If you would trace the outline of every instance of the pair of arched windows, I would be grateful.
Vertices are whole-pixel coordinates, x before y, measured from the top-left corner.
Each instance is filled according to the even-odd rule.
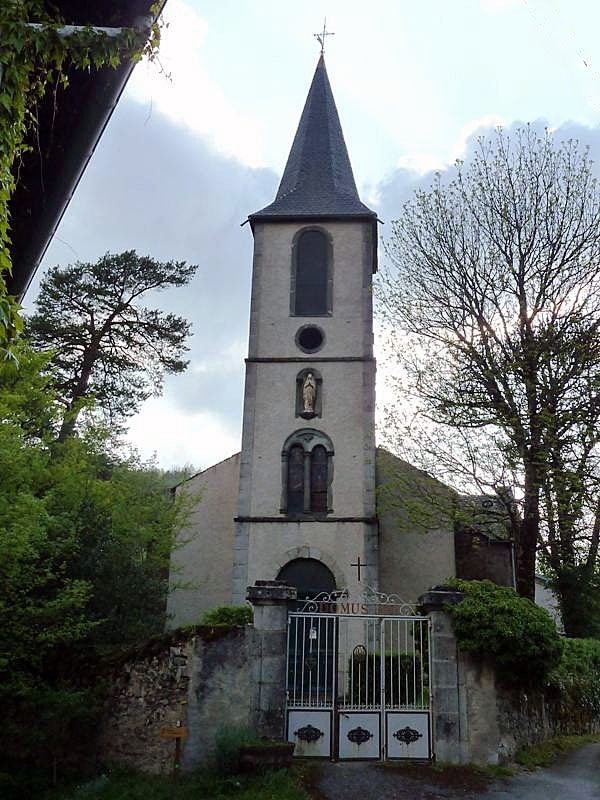
[[[290,515],[315,514],[328,514],[331,510],[331,486],[333,474],[333,450],[330,439],[320,431],[304,429],[295,433],[286,441],[282,453],[282,495],[281,512]]]
[[[301,231],[296,237],[293,244],[292,260],[291,301],[291,313],[300,316],[316,316],[329,314],[332,309],[332,246],[329,237],[319,229],[308,228]]]
[[[325,448],[320,445],[314,448],[310,454],[306,454],[301,445],[295,445],[290,449],[288,464],[288,490],[287,513],[292,514],[297,514],[309,512],[316,513],[327,513],[327,454]]]

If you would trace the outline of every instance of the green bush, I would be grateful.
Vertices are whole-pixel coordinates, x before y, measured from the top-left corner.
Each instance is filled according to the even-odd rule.
[[[600,639],[575,639],[565,638],[563,642],[563,650],[562,657],[558,666],[553,673],[553,677],[591,676],[600,679]]]
[[[577,709],[580,715],[586,716],[591,719],[600,715],[600,639],[564,639],[562,657],[559,664],[550,674],[548,679],[549,687],[556,690],[556,695],[560,697],[566,712],[572,714],[573,709]]]
[[[224,625],[241,626],[253,623],[253,609],[247,605],[242,606],[218,606],[206,612],[200,620],[200,624],[205,625]]]
[[[215,741],[215,746],[214,761],[216,770],[218,774],[224,776],[236,774],[239,770],[239,746],[253,744],[260,740],[256,733],[249,727],[237,727],[225,727],[218,734]]]
[[[408,653],[386,652],[384,658],[385,684],[385,702],[387,706],[396,703],[409,706],[415,703],[418,707],[423,702],[428,702],[427,688],[424,692],[421,678],[421,662],[419,653]],[[366,663],[358,664],[351,655],[348,664],[348,672],[355,702],[360,697],[361,702],[378,706],[381,702],[381,653],[372,651],[367,653]],[[427,677],[424,672],[424,682],[427,687]],[[423,669],[427,670],[427,660]]]
[[[512,589],[499,586],[488,580],[480,581],[453,580],[452,585],[464,593],[464,598],[459,604],[446,606],[452,618],[454,630],[460,648],[483,657],[488,657],[493,660],[499,676],[506,682],[519,685],[542,685],[550,673],[559,665],[563,649],[561,638],[551,617],[546,610],[519,595]]]

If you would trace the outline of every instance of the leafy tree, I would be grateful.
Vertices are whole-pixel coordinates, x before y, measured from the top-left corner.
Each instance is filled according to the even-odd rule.
[[[58,440],[63,441],[74,432],[78,417],[86,402],[93,400],[96,407],[106,412],[112,421],[135,413],[140,403],[152,394],[160,394],[164,373],[180,373],[188,366],[182,357],[187,348],[185,344],[191,327],[182,317],[140,305],[141,298],[150,292],[187,284],[197,268],[177,261],[162,262],[127,251],[117,255],[107,254],[95,263],[76,263],[65,268],[53,267],[42,281],[37,303],[37,312],[27,320],[27,331],[35,347],[53,349],[51,364],[57,377],[58,394],[65,409]]]
[[[539,549],[556,580],[566,632],[583,636],[579,599],[596,579],[598,568],[600,478],[597,447],[600,416],[600,197],[587,154],[576,141],[557,143],[549,132],[539,138],[529,126],[511,138],[501,130],[479,142],[469,163],[457,162],[454,178],[445,184],[438,174],[429,191],[418,191],[394,226],[389,246],[390,268],[381,288],[384,312],[395,333],[391,345],[399,364],[402,396],[410,419],[401,434],[412,437],[426,468],[463,486],[492,488],[505,503],[516,544],[518,593],[533,599],[536,555]]]
[[[68,569],[70,576],[91,583],[92,593],[86,609],[89,619],[100,623],[88,640],[100,652],[120,650],[162,632],[164,628],[169,577],[169,562],[176,532],[183,522],[189,503],[188,498],[171,496],[165,473],[133,456],[116,458],[105,451],[105,442],[100,441],[101,449],[93,452],[89,443],[71,439],[66,443],[69,454],[64,456],[61,464],[62,476],[49,504],[53,513],[67,515],[76,532],[80,551]]]
[[[29,353],[22,343],[15,345],[15,354],[22,366],[18,370],[13,362],[0,363],[0,702],[3,709],[3,726],[0,735],[2,753],[11,755],[22,748],[25,756],[33,746],[32,737],[22,740],[23,721],[27,719],[36,693],[42,693],[50,706],[53,702],[48,696],[50,676],[57,669],[56,653],[67,647],[76,647],[88,637],[94,627],[84,611],[92,593],[92,584],[68,574],[67,564],[76,557],[78,548],[74,530],[60,524],[60,520],[48,513],[46,498],[51,489],[51,459],[45,440],[55,407],[52,401],[52,387],[49,378],[41,378],[38,369],[42,356]],[[56,713],[66,719],[71,700],[67,692],[54,697]]]
[[[15,345],[18,364],[0,361],[0,706],[3,710],[0,749],[4,755],[41,758],[55,764],[69,749],[75,737],[94,721],[95,697],[83,680],[99,657],[164,630],[169,557],[176,530],[183,524],[184,500],[172,497],[159,470],[116,452],[104,432],[88,430],[84,437],[71,437],[57,445],[55,441],[55,417],[59,414],[51,372],[39,373],[47,357],[33,351],[22,340]]]

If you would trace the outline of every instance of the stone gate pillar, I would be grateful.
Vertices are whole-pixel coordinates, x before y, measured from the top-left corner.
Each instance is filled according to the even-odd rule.
[[[462,681],[457,644],[449,615],[445,609],[446,605],[460,602],[463,597],[462,593],[441,587],[430,590],[419,598],[419,603],[431,621],[430,647],[431,651],[431,671],[433,748],[436,760],[456,764],[468,762],[468,726],[466,716],[466,698]]]
[[[287,636],[288,611],[291,603],[296,600],[297,590],[281,581],[267,581],[257,580],[255,584],[247,588],[247,598],[254,607],[254,623],[256,648],[254,661],[255,695],[255,726],[258,733],[265,736],[284,739],[285,735],[285,707]]]

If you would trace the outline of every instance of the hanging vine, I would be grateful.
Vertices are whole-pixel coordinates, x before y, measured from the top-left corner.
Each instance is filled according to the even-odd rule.
[[[16,299],[8,295],[5,276],[12,272],[9,203],[17,184],[17,166],[26,151],[32,148],[27,143],[28,134],[37,124],[33,109],[51,86],[68,85],[67,67],[90,71],[107,65],[115,68],[125,59],[138,60],[145,56],[154,59],[157,55],[160,37],[160,26],[158,22],[143,30],[122,27],[114,36],[91,26],[65,29],[61,20],[47,13],[44,0],[3,0],[0,4],[0,358],[14,358],[12,343],[22,330],[23,325]],[[159,2],[150,8],[151,18],[155,20],[159,10]]]

